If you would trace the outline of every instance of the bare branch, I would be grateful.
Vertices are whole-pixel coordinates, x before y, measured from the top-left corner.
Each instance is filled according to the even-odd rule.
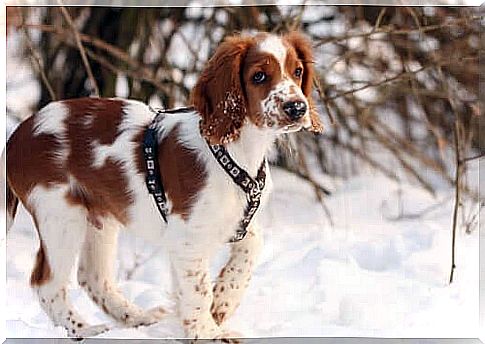
[[[321,82],[319,78],[315,78],[314,81],[316,88],[318,94],[321,100],[325,107],[327,115],[329,117],[331,125],[335,125],[335,119],[332,114],[329,104],[329,100],[325,97]]]
[[[394,217],[387,216],[386,219],[390,221],[411,220],[421,219],[421,218],[435,210],[442,208],[449,200],[450,199],[446,198],[442,200],[423,209],[419,211],[411,213],[401,213]]]
[[[24,24],[24,16],[22,16],[22,22],[21,27],[24,33],[28,47],[31,52],[31,60],[33,65],[41,77],[41,79],[46,88],[47,89],[52,101],[58,100],[57,99],[56,95],[45,73],[44,68],[44,63],[40,53],[36,49],[31,39],[27,28]]]
[[[471,157],[464,158],[459,162],[464,163],[485,157],[485,152],[483,152],[479,154]]]
[[[314,45],[316,47],[327,44],[334,43],[355,38],[359,38],[368,37],[380,34],[399,35],[407,35],[413,33],[423,33],[442,29],[447,28],[454,26],[458,26],[471,20],[478,20],[481,18],[478,16],[473,16],[470,18],[462,18],[441,24],[432,25],[428,26],[422,26],[416,29],[395,29],[392,27],[381,27],[380,29],[374,30],[368,32],[352,34],[336,37],[329,39],[324,39]]]
[[[373,30],[374,31],[378,30],[382,20],[386,12],[387,8],[385,7],[383,7],[380,12],[375,24]]]
[[[87,58],[86,53],[81,41],[79,33],[73,22],[71,17],[66,9],[62,4],[62,0],[58,0],[60,5],[60,9],[64,17],[68,23],[74,35],[77,47],[79,51],[84,65],[93,90],[95,96],[99,97],[100,95],[99,89],[97,85],[96,81],[93,75],[89,62]]]
[[[357,88],[342,92],[336,94],[332,96],[323,98],[326,100],[332,100],[350,95],[355,93],[369,88],[376,87],[404,78],[412,76],[427,69],[432,66],[423,66],[413,71],[400,73],[392,77],[384,79],[378,82],[372,82]]]
[[[461,191],[460,183],[461,179],[462,167],[460,151],[460,145],[459,122],[458,118],[455,122],[454,139],[454,144],[456,161],[455,184],[455,195],[452,225],[452,257],[450,274],[449,283],[451,284],[453,281],[454,271],[456,267],[455,260],[455,253],[456,231],[457,225],[458,211],[460,203]]]

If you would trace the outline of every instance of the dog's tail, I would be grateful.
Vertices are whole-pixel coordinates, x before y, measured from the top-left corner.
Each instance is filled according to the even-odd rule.
[[[6,226],[7,232],[9,231],[13,223],[16,214],[19,201],[18,197],[14,194],[9,185],[7,181],[6,184],[6,201],[7,215]]]
[[[19,200],[11,188],[8,181],[6,170],[6,149],[4,149],[2,153],[1,160],[1,168],[0,185],[2,186],[2,190],[5,186],[5,193],[2,193],[1,205],[4,210],[6,208],[7,215],[6,218],[6,224],[7,234],[10,229],[14,221],[15,216],[18,208]]]

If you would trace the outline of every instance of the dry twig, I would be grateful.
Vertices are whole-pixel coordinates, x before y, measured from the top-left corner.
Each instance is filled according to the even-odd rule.
[[[31,60],[33,63],[34,68],[35,68],[41,77],[41,79],[46,88],[47,89],[52,101],[58,100],[57,99],[56,95],[45,73],[44,68],[44,63],[40,53],[36,49],[32,41],[27,27],[24,23],[24,16],[22,15],[21,27],[24,33],[28,47],[31,52]]]
[[[60,5],[60,9],[63,15],[71,29],[74,35],[77,47],[80,53],[83,62],[95,96],[99,97],[100,95],[99,89],[96,81],[93,75],[89,62],[87,58],[86,53],[81,41],[79,33],[73,22],[71,17],[66,8],[62,5],[62,1],[58,0]]]
[[[455,252],[456,232],[457,226],[458,212],[460,204],[461,194],[461,180],[462,168],[463,164],[461,159],[460,146],[460,124],[458,119],[456,119],[455,126],[454,135],[455,161],[456,165],[455,178],[455,194],[453,215],[452,230],[452,257],[449,282],[451,284],[453,281],[454,271],[456,267],[455,258]]]
[[[470,18],[462,18],[451,21],[441,24],[432,25],[426,26],[422,26],[416,29],[395,29],[391,26],[387,27],[382,27],[378,29],[367,32],[362,33],[350,34],[332,38],[330,39],[323,39],[315,45],[316,47],[327,44],[334,43],[347,40],[354,38],[361,38],[368,37],[380,34],[399,35],[406,35],[414,33],[424,33],[428,32],[461,25],[471,20],[480,20],[480,16],[473,16]]]

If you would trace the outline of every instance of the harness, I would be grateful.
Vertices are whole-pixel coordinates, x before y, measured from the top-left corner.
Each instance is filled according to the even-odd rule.
[[[263,190],[265,186],[267,160],[265,158],[259,168],[256,177],[252,178],[248,173],[237,164],[227,151],[223,145],[212,145],[206,140],[209,149],[221,167],[233,181],[237,185],[245,192],[247,202],[244,212],[243,217],[239,222],[236,232],[229,242],[233,243],[244,239],[247,233],[247,229],[260,205],[260,201]],[[171,113],[190,112],[195,110],[191,107],[187,107],[167,110],[163,109],[154,110],[150,106],[150,110],[157,115],[145,131],[143,141],[143,154],[145,162],[146,172],[146,184],[149,192],[152,196],[159,211],[165,223],[168,223],[168,211],[166,195],[160,175],[160,167],[158,163],[158,136],[157,125],[160,120],[164,118],[166,113]]]

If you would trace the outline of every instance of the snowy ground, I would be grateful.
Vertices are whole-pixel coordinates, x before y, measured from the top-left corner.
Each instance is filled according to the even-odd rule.
[[[451,239],[452,190],[443,187],[435,198],[415,186],[396,183],[368,172],[347,181],[329,183],[334,190],[333,195],[326,200],[335,224],[330,226],[309,185],[284,171],[273,169],[275,188],[270,202],[262,217],[265,230],[265,249],[241,306],[226,325],[248,337],[311,336],[439,337],[476,337],[478,332],[478,230],[466,235],[460,228],[457,240],[457,266],[454,284],[448,285]],[[7,337],[64,337],[64,331],[51,325],[41,310],[29,287],[28,282],[38,244],[38,240],[28,214],[22,210],[7,238]],[[173,306],[171,285],[166,256],[150,244],[122,234],[119,270],[120,285],[127,296],[143,307],[159,305]],[[175,316],[169,316],[158,324],[138,329],[117,328],[101,336],[113,338],[162,338],[183,336]],[[73,281],[72,301],[92,323],[109,321]],[[392,220],[398,213],[398,203],[405,215],[414,214],[440,203],[417,219]],[[217,260],[213,273],[224,259],[222,254]],[[145,262],[136,268],[135,261]]]

